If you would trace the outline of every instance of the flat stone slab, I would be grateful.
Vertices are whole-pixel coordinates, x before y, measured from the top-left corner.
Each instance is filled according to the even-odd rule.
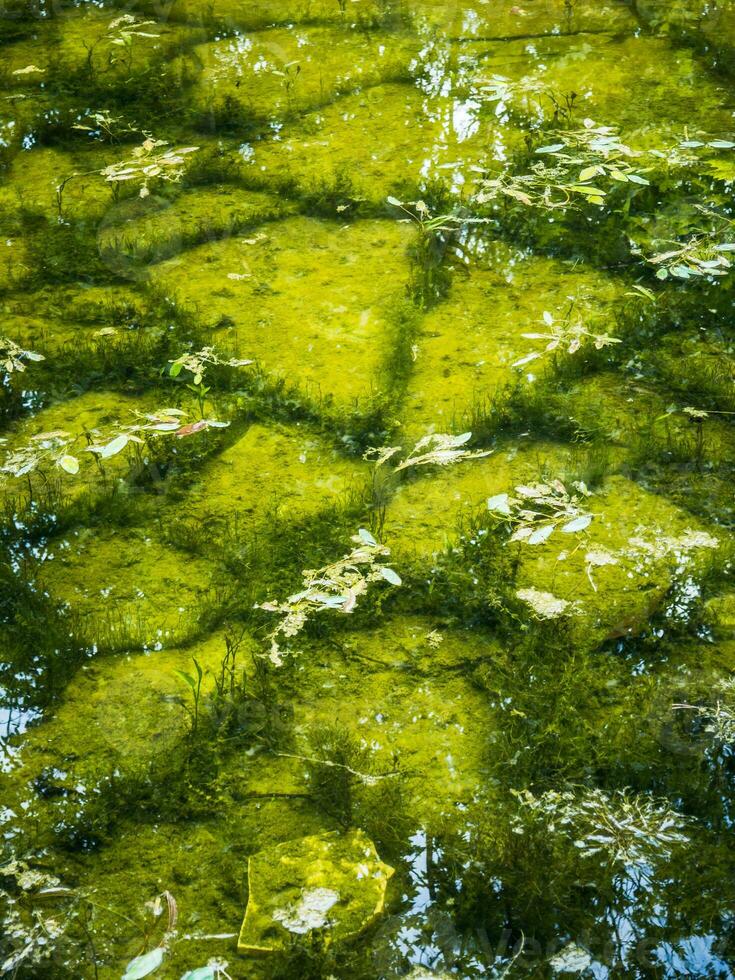
[[[408,44],[388,34],[375,35],[334,27],[319,26],[302,28],[291,26],[249,34],[239,35],[196,46],[185,60],[189,72],[195,72],[197,77],[192,90],[192,103],[196,111],[230,122],[271,120],[330,103],[338,95],[387,80],[407,76],[410,60],[419,48],[415,40]]]
[[[447,37],[465,39],[484,38],[505,39],[521,37],[526,38],[547,35],[601,33],[615,33],[634,30],[636,23],[627,3],[622,0],[578,0],[570,5],[562,0],[533,0],[517,3],[512,0],[465,0],[461,3],[451,0],[412,0],[410,10]]]
[[[404,297],[409,274],[408,247],[415,235],[412,228],[394,221],[363,221],[346,226],[305,218],[290,218],[256,232],[193,248],[153,268],[152,283],[196,315],[203,327],[213,328],[212,339],[245,358],[257,359],[263,371],[283,378],[315,400],[354,404],[380,389],[380,373],[392,351],[392,321]]]
[[[372,87],[344,97],[286,126],[272,138],[244,145],[238,167],[246,180],[296,187],[308,193],[328,185],[343,187],[352,198],[382,204],[389,194],[411,200],[429,184],[440,180],[455,195],[475,179],[474,167],[495,168],[510,152],[524,147],[522,131],[500,123],[493,114],[483,113],[479,103],[470,98],[426,92],[411,84],[392,83]],[[458,73],[463,80],[477,70],[474,52],[457,53]]]
[[[348,940],[357,936],[383,912],[387,884],[395,870],[381,861],[373,844],[360,829],[344,834],[337,832],[296,839],[262,851],[250,858],[248,864],[249,899],[238,942],[238,950],[243,953],[260,954],[275,952],[285,947],[292,936],[302,936],[320,929],[330,943]]]
[[[447,432],[463,426],[475,405],[488,406],[498,390],[518,379],[531,383],[554,364],[550,354],[524,364],[515,365],[534,352],[544,352],[548,341],[523,337],[527,333],[550,334],[550,328],[544,321],[544,315],[551,315],[555,323],[562,324],[571,306],[570,322],[582,321],[591,330],[614,333],[614,322],[601,316],[624,292],[621,282],[584,264],[531,255],[526,251],[493,241],[473,262],[468,275],[456,274],[449,296],[425,315],[416,344],[414,368],[408,385],[402,413],[403,432],[408,436],[423,436],[427,431]],[[598,327],[591,326],[593,316],[597,318]]]

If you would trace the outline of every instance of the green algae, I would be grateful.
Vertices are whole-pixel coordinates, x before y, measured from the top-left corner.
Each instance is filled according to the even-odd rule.
[[[325,509],[361,489],[367,475],[365,466],[343,458],[323,440],[306,432],[253,424],[245,435],[219,454],[191,483],[186,515],[205,525],[211,534],[229,523],[242,529],[249,524],[261,523],[277,514],[279,519],[286,521]]]
[[[331,102],[337,95],[405,76],[412,56],[416,51],[416,41],[410,40],[404,45],[389,37],[323,27],[309,27],[295,31],[279,29],[251,35],[237,35],[225,40],[195,47],[191,56],[198,72],[192,95],[194,108],[203,119],[210,118],[221,125],[240,126],[261,122],[274,115],[281,118]]]
[[[499,392],[521,376],[531,383],[544,369],[543,359],[515,368],[515,364],[545,345],[523,337],[523,333],[545,333],[544,314],[563,320],[571,308],[574,316],[591,323],[592,303],[596,317],[623,292],[612,278],[604,277],[578,263],[561,263],[529,255],[498,244],[488,249],[473,266],[466,278],[457,271],[449,297],[424,316],[415,344],[415,364],[404,401],[403,424],[409,435],[420,435],[431,428],[450,429],[469,417],[475,404],[490,404]]]
[[[287,202],[271,198],[261,193],[244,191],[231,187],[197,189],[183,194],[172,200],[160,197],[124,201],[118,209],[109,209],[98,232],[98,243],[105,261],[123,276],[129,268],[132,277],[137,273],[144,275],[148,264],[165,259],[189,246],[237,234],[252,226],[283,217],[295,209]]]
[[[344,407],[367,399],[378,390],[385,362],[390,356],[393,328],[390,312],[404,292],[409,269],[406,251],[412,237],[411,230],[390,222],[368,221],[350,225],[329,225],[306,218],[293,218],[246,238],[230,238],[190,250],[153,268],[152,283],[193,313],[222,342],[242,357],[256,358],[263,370],[301,388],[313,401],[335,402]],[[368,266],[356,260],[364,250],[370,255]]]
[[[298,125],[288,125],[277,139],[253,143],[240,169],[244,179],[269,185],[295,186],[307,195],[328,194],[332,188],[336,207],[349,201],[353,208],[366,201],[374,205],[382,204],[388,195],[410,198],[422,193],[427,186],[439,182],[458,195],[471,176],[472,167],[490,166],[500,152],[507,153],[519,136],[502,128],[496,121],[478,118],[471,99],[446,104],[406,84],[373,86],[300,118]]]
[[[112,44],[118,5],[39,10],[15,2],[0,21],[0,333],[46,357],[2,380],[2,458],[54,429],[78,433],[79,475],[48,464],[19,479],[3,473],[0,580],[0,971],[21,977],[120,977],[133,958],[160,948],[160,975],[175,979],[215,958],[235,978],[557,976],[571,960],[594,976],[728,976],[732,971],[732,751],[733,591],[732,287],[728,276],[664,282],[634,253],[700,230],[700,204],[727,211],[732,190],[732,3],[374,0],[178,0],[135,7],[154,35]],[[646,161],[647,187],[609,189],[606,202],[552,213],[516,202],[479,208],[473,192],[482,176],[529,171],[554,127],[582,127],[586,118],[617,127],[631,148],[665,152]],[[298,595],[304,570],[337,562],[360,527],[389,548],[394,577],[305,623],[282,668],[267,661],[268,599]],[[548,808],[556,793],[618,815],[623,794],[642,813],[673,811],[690,842],[643,863],[585,852]],[[307,883],[273,873],[277,855],[305,856],[321,841],[354,842],[396,871],[343,933],[318,917],[308,890],[337,888],[323,860]],[[588,488],[581,525],[534,542],[510,540],[516,526],[496,503],[520,487],[557,481]],[[99,171],[129,156],[145,136],[194,147],[180,179],[111,183]],[[188,413],[184,434],[154,437],[95,466],[84,445],[165,406]],[[473,431],[467,449],[493,451],[483,458],[394,469],[422,436]],[[169,363],[209,346],[256,363],[169,376]],[[550,330],[572,321],[621,343],[543,351]],[[686,139],[718,142],[684,167],[664,155]],[[241,920],[269,904],[271,913],[236,942]],[[400,444],[401,452],[377,467],[364,450]],[[165,892],[178,903],[178,932],[166,928]],[[490,90],[498,74],[511,86],[500,100]],[[264,960],[249,955],[253,946],[279,949]]]

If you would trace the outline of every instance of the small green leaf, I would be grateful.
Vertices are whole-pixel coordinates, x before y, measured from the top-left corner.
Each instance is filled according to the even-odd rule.
[[[381,575],[386,581],[395,586],[399,586],[403,583],[401,579],[393,569],[386,567],[381,567],[379,571]]]
[[[592,521],[592,515],[582,515],[565,524],[561,529],[562,532],[567,533],[575,533],[586,529]]]
[[[579,175],[579,179],[580,183],[584,183],[586,181],[591,179],[597,175],[599,170],[598,166],[597,165],[584,168]]]
[[[157,948],[132,960],[128,963],[127,968],[122,980],[140,980],[158,969],[163,961],[164,951],[162,947]]]
[[[173,672],[180,677],[192,690],[196,690],[196,683],[193,677],[189,674],[183,671],[177,669]]]
[[[79,461],[73,455],[65,454],[58,459],[58,465],[66,472],[74,476],[79,470]]]
[[[358,529],[358,535],[363,543],[370,546],[376,546],[377,544],[376,540],[370,532],[363,528]]]

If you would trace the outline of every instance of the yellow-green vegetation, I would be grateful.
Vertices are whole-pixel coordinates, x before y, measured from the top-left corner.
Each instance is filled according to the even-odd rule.
[[[730,977],[734,972],[733,753],[735,749],[735,555],[734,122],[735,4],[729,0],[177,0],[43,6],[10,0],[0,18],[0,978],[67,980],[428,980],[432,977]]]

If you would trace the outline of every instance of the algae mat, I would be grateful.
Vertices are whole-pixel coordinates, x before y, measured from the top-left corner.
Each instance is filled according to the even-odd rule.
[[[649,0],[234,0],[52,5],[10,0],[0,22],[0,978],[126,980],[381,980],[492,977],[733,977],[735,724],[733,205],[735,4]]]

